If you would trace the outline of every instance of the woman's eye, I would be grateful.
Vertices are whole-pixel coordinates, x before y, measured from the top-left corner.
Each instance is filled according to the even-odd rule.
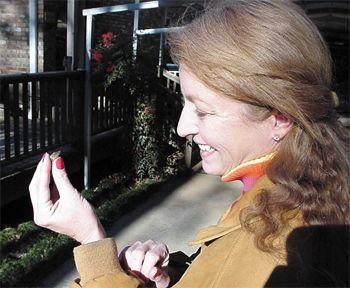
[[[208,113],[205,112],[198,109],[195,109],[195,113],[196,113],[198,117],[203,117],[207,115]]]

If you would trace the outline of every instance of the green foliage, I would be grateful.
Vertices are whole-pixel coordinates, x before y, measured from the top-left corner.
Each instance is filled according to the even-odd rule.
[[[178,151],[176,151],[168,156],[167,156],[166,160],[166,164],[164,168],[164,176],[167,177],[168,177],[179,174],[187,169],[184,161],[184,153],[181,152],[177,150]]]
[[[155,114],[154,101],[138,98],[136,106],[136,114],[132,134],[134,146],[134,158],[133,158],[136,175],[138,180],[147,179],[160,179],[159,166],[159,151],[157,137],[157,131],[155,123]]]
[[[26,281],[34,281],[36,272],[44,273],[45,269],[50,268],[45,266],[49,259],[55,257],[60,257],[59,252],[65,248],[72,248],[74,241],[65,236],[43,231],[35,238],[35,242],[31,241],[20,246],[12,252],[7,254],[6,256],[1,259],[0,271],[1,283],[2,286],[19,286],[27,284]]]
[[[32,221],[30,221],[19,224],[17,228],[11,228],[13,227],[6,228],[0,231],[0,248],[2,252],[10,248],[16,243],[19,243],[23,241],[35,233],[39,231],[40,228],[33,223]]]

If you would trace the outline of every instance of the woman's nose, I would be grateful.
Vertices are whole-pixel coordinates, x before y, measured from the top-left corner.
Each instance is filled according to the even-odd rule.
[[[190,112],[185,105],[181,113],[177,128],[177,132],[180,137],[184,137],[197,134],[197,126],[195,123],[195,119],[194,115],[191,114],[194,114]]]

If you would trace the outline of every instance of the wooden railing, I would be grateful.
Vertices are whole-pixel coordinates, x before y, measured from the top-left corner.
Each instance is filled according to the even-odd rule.
[[[68,142],[73,142],[81,139],[83,115],[84,71],[65,72],[61,72],[51,72],[28,74],[0,75],[0,118],[0,160],[4,164],[20,159],[32,154],[36,154],[42,151],[62,145]]]
[[[116,80],[106,89],[99,82],[92,85],[93,89],[92,94],[92,135],[96,134],[118,127],[123,126],[127,117],[131,117],[133,116],[132,112],[133,106],[131,97],[129,97],[130,92],[128,87],[120,80]]]

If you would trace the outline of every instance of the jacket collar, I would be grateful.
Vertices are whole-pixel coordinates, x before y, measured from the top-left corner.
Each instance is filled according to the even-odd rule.
[[[264,175],[266,168],[270,161],[274,157],[275,151],[269,154],[254,160],[248,161],[239,165],[220,178],[225,182],[229,182],[237,180],[241,180],[243,183],[243,192],[248,191],[260,177]]]
[[[249,206],[253,201],[256,195],[260,193],[261,189],[266,188],[271,188],[274,184],[270,181],[266,175],[264,175],[255,183],[248,193],[243,193],[233,208],[228,210],[221,219],[218,224],[210,226],[206,228],[200,230],[197,234],[194,240],[190,241],[188,245],[196,245],[204,243],[210,241],[214,240],[223,236],[242,227],[240,221],[239,217],[240,211],[244,208]]]

